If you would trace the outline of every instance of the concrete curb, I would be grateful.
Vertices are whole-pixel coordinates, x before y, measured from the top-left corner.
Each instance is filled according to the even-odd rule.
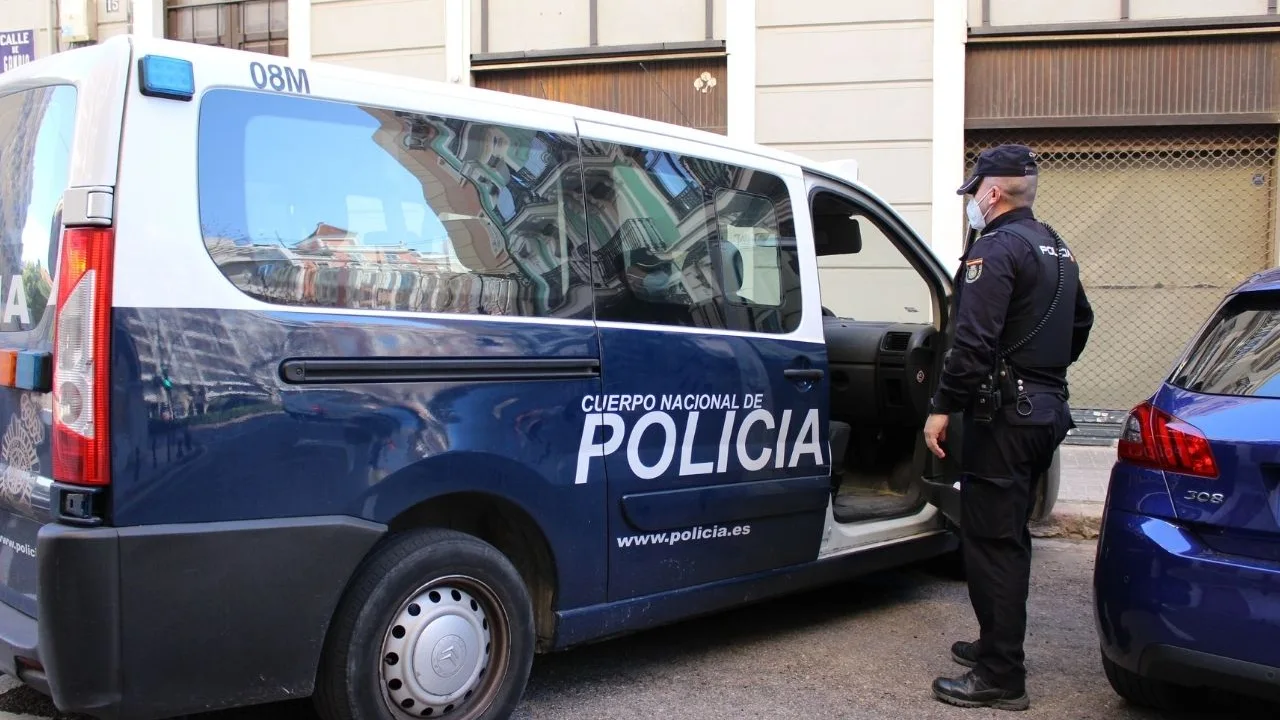
[[[1030,524],[1031,535],[1036,538],[1059,538],[1093,540],[1098,538],[1104,505],[1100,502],[1076,502],[1074,503],[1059,503],[1049,518],[1042,522]]]

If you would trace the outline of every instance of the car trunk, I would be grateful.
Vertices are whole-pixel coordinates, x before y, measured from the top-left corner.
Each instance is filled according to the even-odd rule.
[[[1173,451],[1181,447],[1192,465],[1201,464],[1199,471],[1185,462],[1163,467],[1178,517],[1197,527],[1208,545],[1223,553],[1280,560],[1280,291],[1254,292],[1232,296],[1212,319],[1167,384],[1154,399],[1154,407],[1166,414]]]
[[[1218,477],[1204,477],[1193,474],[1166,470],[1165,475],[1179,519],[1205,526],[1208,543],[1220,535],[1225,545],[1232,536],[1233,554],[1280,557],[1280,431],[1280,400],[1268,398],[1231,398],[1200,394],[1170,387],[1159,395],[1156,405],[1205,436],[1218,472]],[[1210,528],[1237,531],[1233,533],[1210,532]]]

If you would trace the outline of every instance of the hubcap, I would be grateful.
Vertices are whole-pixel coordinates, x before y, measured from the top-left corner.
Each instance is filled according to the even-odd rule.
[[[394,713],[402,717],[432,717],[451,714],[465,705],[470,706],[476,695],[488,695],[497,685],[487,681],[495,644],[489,617],[494,610],[487,589],[473,580],[462,578],[444,578],[420,588],[400,608],[387,631],[382,647],[381,680],[384,696]]]

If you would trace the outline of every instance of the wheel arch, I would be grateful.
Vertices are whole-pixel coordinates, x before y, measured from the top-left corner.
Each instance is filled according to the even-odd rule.
[[[531,514],[517,504],[503,497],[482,492],[458,492],[428,499],[405,509],[388,522],[388,535],[420,528],[443,528],[465,533],[491,544],[512,562],[528,589],[533,606],[538,652],[545,652],[553,645],[556,625],[555,606],[559,588],[555,555],[545,533]]]

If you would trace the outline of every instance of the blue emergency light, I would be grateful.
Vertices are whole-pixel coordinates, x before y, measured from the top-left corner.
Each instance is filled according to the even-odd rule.
[[[52,353],[33,351],[22,351],[17,353],[16,361],[14,386],[18,388],[40,392],[47,392],[52,390]]]
[[[190,61],[178,58],[153,55],[146,55],[139,60],[139,84],[141,93],[148,96],[185,101],[189,101],[194,97],[195,87],[193,66]]]

